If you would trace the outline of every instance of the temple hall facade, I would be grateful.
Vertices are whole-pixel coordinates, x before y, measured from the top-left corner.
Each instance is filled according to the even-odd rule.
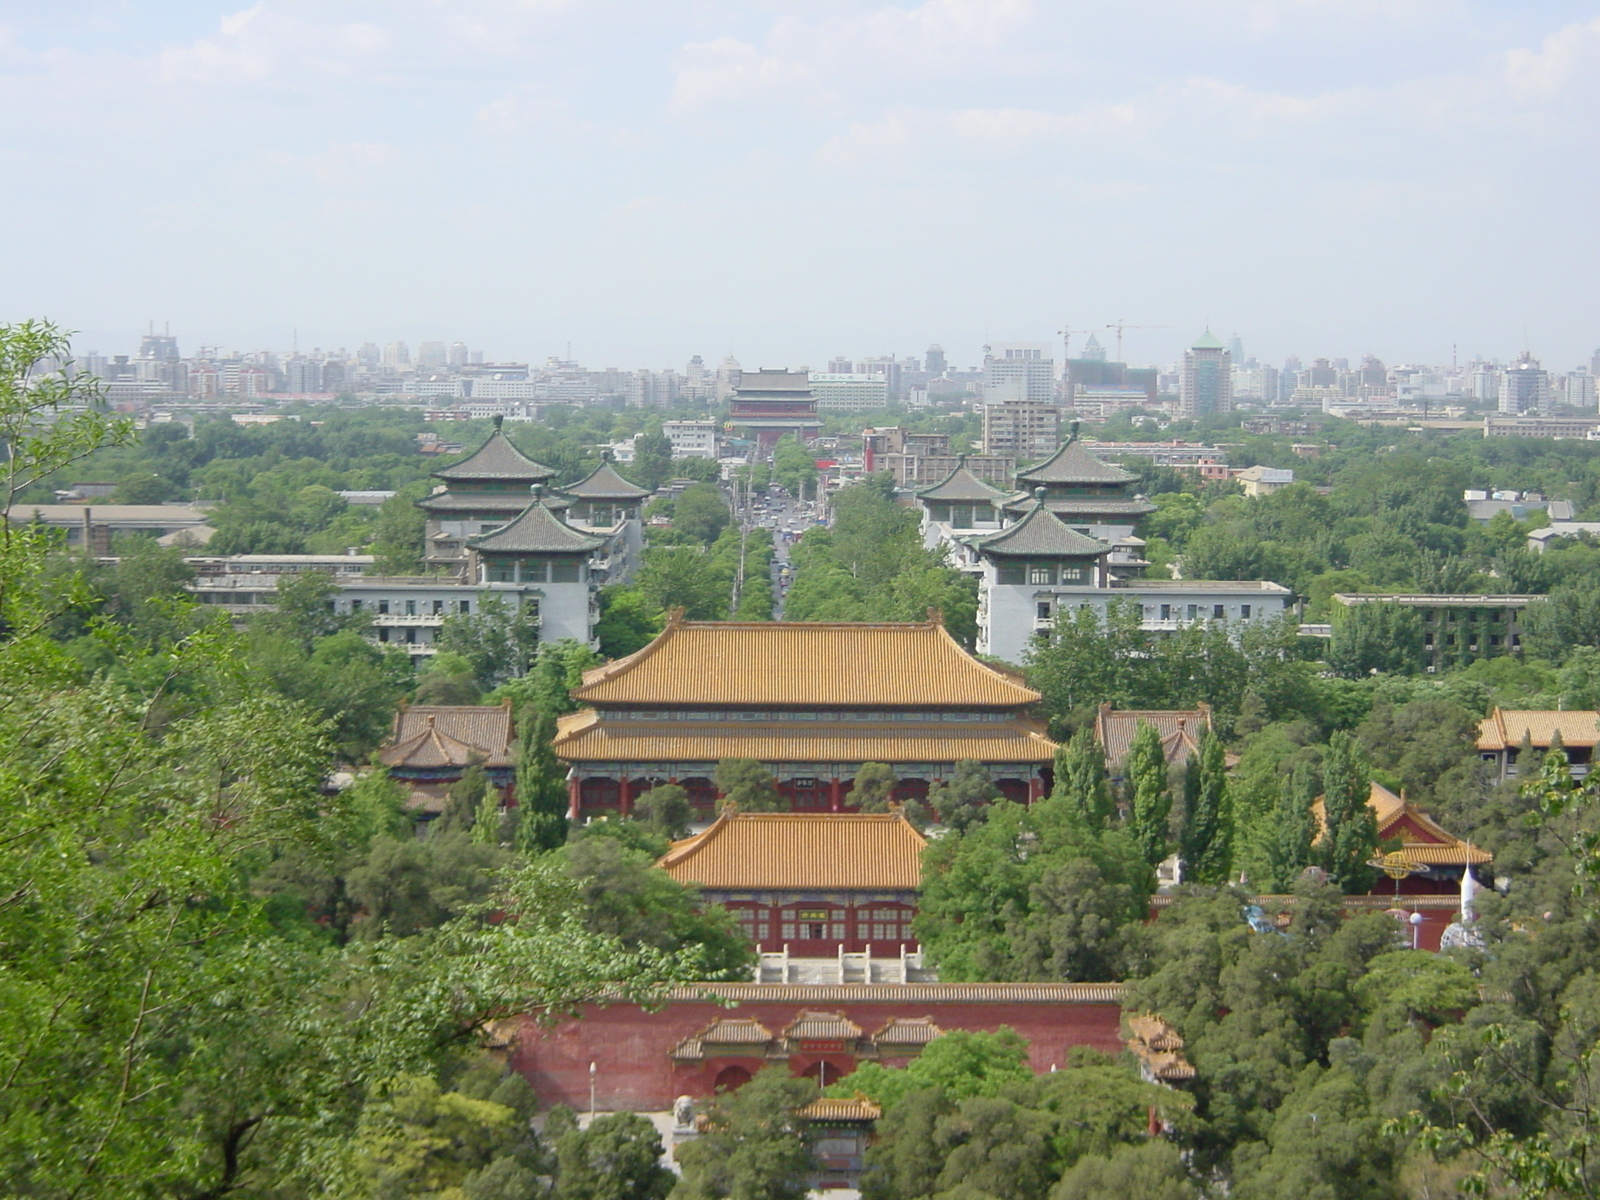
[[[573,696],[586,707],[560,719],[554,749],[569,769],[570,816],[575,820],[626,812],[641,793],[667,782],[683,786],[700,812],[709,815],[717,797],[712,777],[719,759],[752,759],[767,767],[795,812],[851,812],[854,774],[863,762],[887,763],[898,777],[895,799],[924,799],[932,783],[949,777],[964,759],[984,764],[999,793],[1024,804],[1045,794],[1055,747],[1031,709],[1041,697],[1011,674],[988,666],[963,650],[937,621],[911,624],[689,622],[676,615],[650,646],[587,673]]]

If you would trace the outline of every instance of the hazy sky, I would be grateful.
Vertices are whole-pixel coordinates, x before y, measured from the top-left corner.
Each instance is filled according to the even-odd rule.
[[[389,340],[461,339],[502,358],[571,352],[590,366],[678,366],[692,353],[757,365],[821,365],[830,354],[916,353],[939,340],[959,365],[977,361],[985,340],[1036,340],[1121,319],[1158,328],[1126,333],[1130,361],[1168,361],[1207,324],[1262,357],[1377,354],[1392,362],[1511,355],[1527,340],[1548,367],[1567,370],[1600,346],[1600,3],[1571,0],[859,0],[261,0],[0,0],[0,111],[6,111],[0,320],[43,314],[81,331],[79,350],[131,351],[147,317],[170,322],[186,353],[202,342],[244,349]]]

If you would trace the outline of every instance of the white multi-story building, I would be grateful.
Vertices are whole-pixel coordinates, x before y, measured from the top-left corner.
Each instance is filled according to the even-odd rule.
[[[1570,407],[1582,409],[1593,409],[1597,407],[1597,397],[1596,378],[1586,367],[1579,367],[1565,376],[1562,382],[1562,403]]]
[[[1514,363],[1502,372],[1498,406],[1501,413],[1513,415],[1549,411],[1551,394],[1549,375],[1531,355],[1525,350]]]
[[[719,456],[719,426],[715,420],[683,420],[662,422],[662,431],[672,444],[672,457],[677,458],[706,458],[716,460]]]
[[[993,343],[985,348],[984,373],[984,397],[989,400],[1015,400],[1047,403],[1055,401],[1056,386],[1050,346],[1046,343]]]
[[[926,544],[947,546],[953,565],[977,576],[979,585],[979,651],[1016,663],[1024,662],[1039,638],[1049,635],[1062,612],[1089,608],[1103,620],[1108,607],[1119,601],[1136,606],[1143,629],[1166,633],[1200,621],[1222,623],[1231,628],[1274,619],[1289,609],[1292,593],[1282,585],[1266,581],[1147,580],[1137,577],[1148,565],[1139,557],[1145,543],[1136,535],[1136,522],[1155,507],[1142,497],[1128,494],[1137,477],[1097,460],[1073,438],[1042,464],[1017,473],[1018,492],[1003,492],[960,466],[941,482],[918,493]]]
[[[811,390],[818,412],[864,412],[885,409],[889,403],[889,378],[882,374],[835,373],[810,373]]]

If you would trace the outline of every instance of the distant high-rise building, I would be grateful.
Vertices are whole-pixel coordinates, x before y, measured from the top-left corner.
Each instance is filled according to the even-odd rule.
[[[1228,412],[1233,408],[1231,357],[1227,349],[1208,329],[1184,354],[1179,384],[1180,411],[1185,417],[1194,418]]]
[[[1562,388],[1562,402],[1569,407],[1585,410],[1594,410],[1597,405],[1597,396],[1596,377],[1586,367],[1579,367],[1565,376]]]
[[[470,360],[468,348],[464,342],[456,341],[450,345],[448,353],[448,362],[451,367],[458,367],[468,365]]]
[[[924,365],[926,373],[931,376],[943,376],[948,369],[946,355],[941,345],[937,344],[931,344],[926,352]],[[1600,360],[1600,351],[1597,351],[1597,360]]]
[[[417,359],[417,365],[424,368],[441,367],[447,364],[447,351],[445,343],[441,341],[427,341],[419,344]]]
[[[1052,402],[1007,399],[997,403],[985,403],[982,409],[984,454],[1009,457],[1021,462],[1029,462],[1048,457],[1057,447],[1060,440],[1061,408]]]
[[[1228,340],[1227,347],[1233,363],[1243,363],[1245,357],[1240,336],[1236,333]]]
[[[381,360],[381,353],[376,344],[365,341],[357,351],[357,361],[362,368],[374,368],[378,366]]]
[[[396,368],[409,365],[411,360],[408,344],[399,341],[386,344],[383,351],[382,365],[391,368]]]
[[[1492,363],[1479,362],[1472,372],[1472,396],[1480,402],[1497,402],[1500,394],[1500,372],[1498,366]]]
[[[854,363],[852,359],[842,356],[835,356],[828,360],[826,373],[835,374],[854,374]]]
[[[1514,364],[1502,371],[1499,398],[1499,411],[1508,414],[1518,414],[1548,410],[1550,405],[1551,393],[1548,371],[1547,373],[1526,349]]]
[[[730,353],[723,359],[716,372],[715,398],[719,401],[730,398],[738,388],[742,373],[739,361]]]
[[[137,356],[138,360],[178,362],[181,357],[176,336],[167,335],[156,335],[150,333],[142,337]]]
[[[1048,343],[995,343],[985,348],[984,375],[984,398],[998,401],[1019,400],[1049,403],[1055,400],[1054,366]]]
[[[320,393],[323,389],[323,364],[312,359],[302,356],[296,356],[289,359],[284,368],[285,390],[290,393]]]
[[[1103,345],[1098,339],[1096,334],[1090,333],[1081,351],[1080,358],[1087,361],[1106,361],[1107,353]]]

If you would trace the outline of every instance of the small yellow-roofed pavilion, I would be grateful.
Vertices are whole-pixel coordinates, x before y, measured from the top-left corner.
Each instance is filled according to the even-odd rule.
[[[887,763],[898,778],[895,799],[924,799],[930,786],[968,759],[985,765],[999,793],[1023,803],[1042,796],[1055,748],[1032,709],[1041,696],[1012,673],[981,662],[956,643],[938,620],[900,624],[878,623],[690,622],[675,613],[661,634],[640,651],[587,672],[573,696],[588,707],[560,719],[554,746],[568,764],[572,818],[627,811],[637,795],[667,782],[681,785],[707,814],[717,796],[711,780],[718,760],[751,759],[764,764],[796,811],[848,813],[855,771],[865,762]]]

